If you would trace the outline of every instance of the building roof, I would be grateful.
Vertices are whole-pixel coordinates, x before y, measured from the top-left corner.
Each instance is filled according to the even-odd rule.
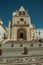
[[[19,10],[20,11],[25,11],[24,7],[22,5]]]

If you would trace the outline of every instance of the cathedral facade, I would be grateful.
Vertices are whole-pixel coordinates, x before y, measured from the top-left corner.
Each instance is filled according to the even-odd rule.
[[[13,13],[12,17],[12,21],[10,22],[9,23],[9,37],[7,37],[16,41],[17,40],[24,40],[29,41],[33,39],[34,37],[35,39],[35,33],[34,32],[35,26],[31,23],[30,16],[26,10],[25,10],[23,6],[21,6],[21,8],[17,11]]]

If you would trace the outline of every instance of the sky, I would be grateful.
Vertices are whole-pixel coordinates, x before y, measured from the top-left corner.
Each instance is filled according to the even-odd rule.
[[[18,11],[21,6],[22,6],[26,9],[24,10],[28,10],[29,16],[30,14],[31,21],[34,25],[35,23],[36,28],[43,28],[43,0],[0,0],[0,18],[2,18],[4,25],[8,27],[8,21],[11,20],[12,20],[12,13],[16,11],[17,9]]]

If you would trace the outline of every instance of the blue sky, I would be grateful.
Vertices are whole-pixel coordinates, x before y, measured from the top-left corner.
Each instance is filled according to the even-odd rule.
[[[8,21],[12,19],[12,13],[19,9],[21,6],[24,6],[25,9],[29,11],[28,12],[31,18],[31,22],[35,24],[36,26],[36,28],[43,28],[43,0],[0,0],[0,18],[2,18],[4,25],[8,26]]]

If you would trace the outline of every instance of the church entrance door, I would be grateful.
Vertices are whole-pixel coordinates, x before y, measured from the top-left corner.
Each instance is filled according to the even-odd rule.
[[[23,29],[19,29],[17,32],[17,39],[21,39],[26,40],[26,31]]]

